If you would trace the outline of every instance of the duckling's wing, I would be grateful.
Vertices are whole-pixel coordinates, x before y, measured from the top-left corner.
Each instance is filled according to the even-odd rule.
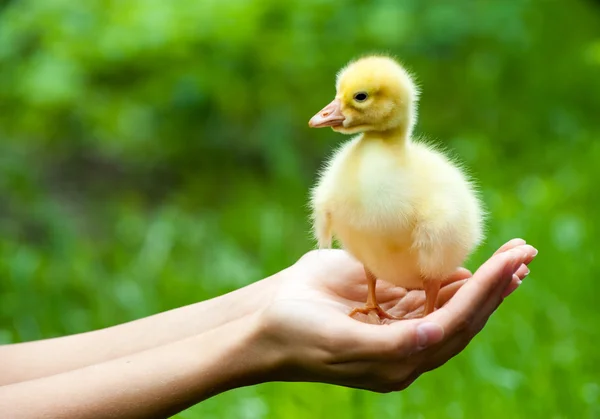
[[[331,217],[329,213],[325,211],[316,211],[314,218],[314,230],[318,245],[320,249],[328,249],[332,247],[332,240],[333,236],[331,224]]]

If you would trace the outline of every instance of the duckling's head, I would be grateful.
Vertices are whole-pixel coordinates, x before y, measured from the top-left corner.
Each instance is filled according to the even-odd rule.
[[[310,119],[309,126],[315,128],[330,127],[335,131],[346,134],[352,134],[362,132],[394,132],[399,131],[406,135],[410,135],[416,119],[416,108],[419,92],[409,73],[396,61],[390,57],[377,55],[364,57],[350,63],[338,73],[336,84],[336,96],[334,100]]]

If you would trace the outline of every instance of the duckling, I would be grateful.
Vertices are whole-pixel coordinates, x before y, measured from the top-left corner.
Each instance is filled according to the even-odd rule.
[[[376,283],[378,279],[409,289],[423,289],[426,295],[423,316],[434,311],[441,283],[460,266],[483,239],[484,211],[473,184],[460,167],[439,150],[413,137],[413,131],[417,118],[417,104],[420,92],[410,73],[392,57],[374,54],[351,62],[337,74],[335,99],[309,120],[311,128],[331,127],[335,132],[358,135],[341,145],[326,164],[311,192],[313,230],[320,248],[330,248],[334,238],[352,255],[363,264],[368,282],[368,296],[365,306],[354,309],[350,314],[377,312],[380,318],[399,319],[384,311],[376,301]]]

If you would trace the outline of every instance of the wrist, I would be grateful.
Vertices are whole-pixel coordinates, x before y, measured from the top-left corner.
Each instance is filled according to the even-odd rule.
[[[273,381],[303,380],[307,369],[313,369],[314,353],[305,351],[306,340],[290,329],[289,319],[290,313],[279,304],[273,304],[283,282],[295,279],[290,277],[290,271],[287,269],[249,285],[231,294],[232,299],[223,306],[236,310],[235,317],[221,327],[232,326],[236,329],[225,333],[226,337],[235,336],[237,343],[227,359],[243,359],[244,369],[240,371],[231,388]]]
[[[229,322],[249,317],[261,312],[269,306],[277,289],[279,281],[280,272],[269,277],[260,280],[216,298],[214,302],[213,309],[219,311],[221,321],[219,325],[223,325]]]
[[[280,348],[271,339],[269,331],[262,318],[261,312],[256,312],[228,323],[200,337],[203,341],[215,343],[215,347],[219,347],[219,359],[215,362],[210,362],[217,367],[221,383],[214,387],[215,392],[209,396],[236,388],[273,381],[282,361]]]

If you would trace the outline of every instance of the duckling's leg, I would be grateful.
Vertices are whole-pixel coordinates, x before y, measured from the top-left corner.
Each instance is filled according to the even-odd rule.
[[[358,308],[353,309],[349,315],[351,318],[354,314],[359,313],[367,315],[372,311],[376,312],[380,318],[383,318],[395,320],[401,320],[401,318],[393,316],[384,311],[378,304],[376,300],[376,283],[377,279],[373,273],[365,267],[364,268],[368,283],[368,292],[367,301],[364,307]]]
[[[435,309],[435,305],[437,301],[438,294],[442,283],[438,280],[428,279],[424,279],[423,284],[424,282],[424,288],[426,297],[425,306],[423,317],[428,315],[432,313]]]

